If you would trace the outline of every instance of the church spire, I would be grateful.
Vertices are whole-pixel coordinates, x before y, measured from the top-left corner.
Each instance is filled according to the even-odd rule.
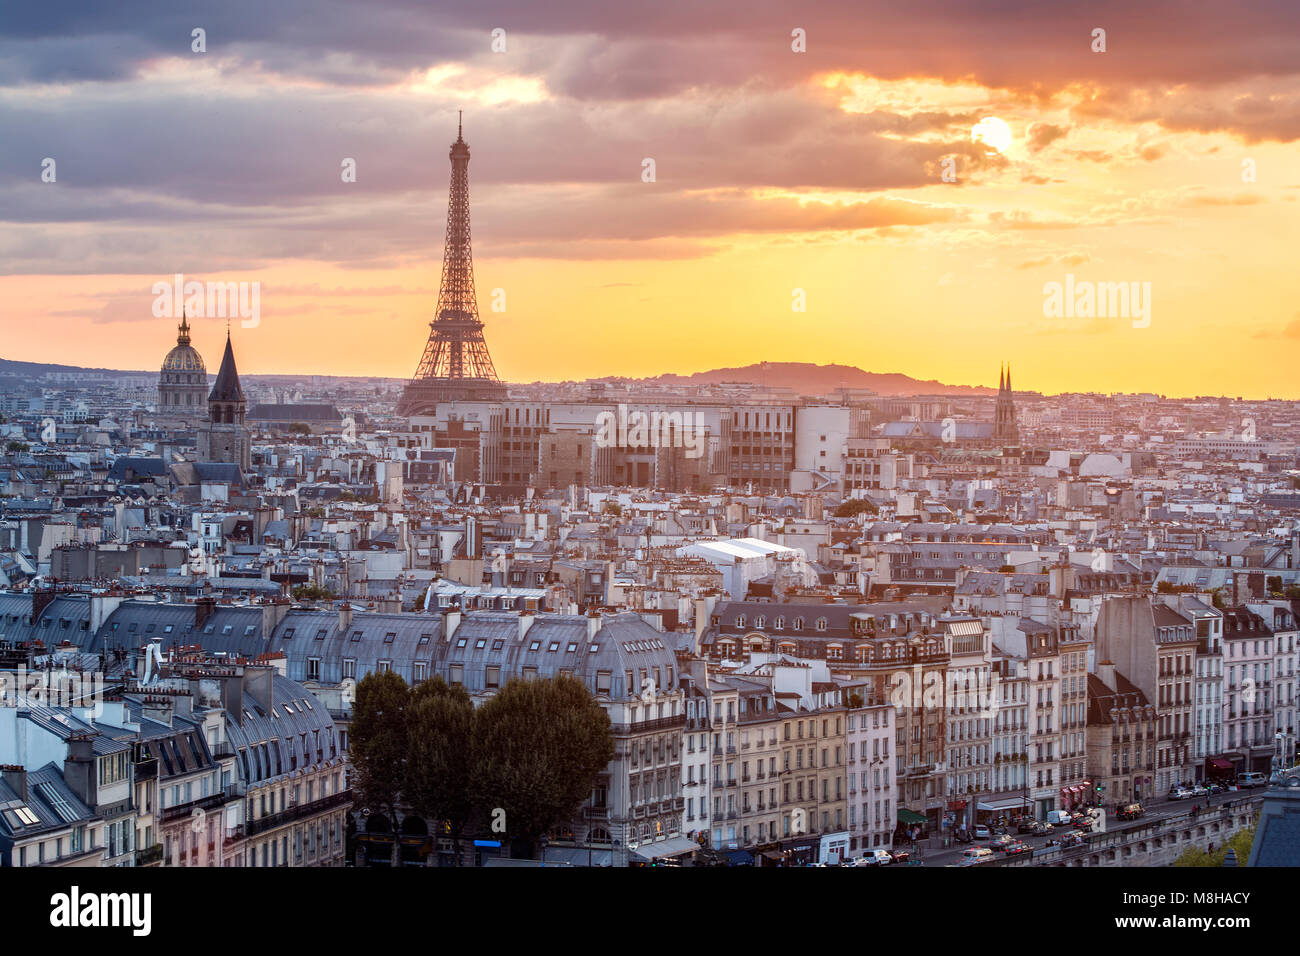
[[[1005,372],[1003,363],[1000,363],[999,382],[999,394],[1005,390],[1004,380]]]
[[[229,330],[228,331],[227,341],[219,370],[213,387],[209,397],[209,404],[214,402],[243,403],[244,398],[235,362]]]
[[[188,325],[184,305],[183,308],[182,322],[178,327],[178,335],[177,342],[178,346],[186,346],[190,345],[190,328]]]

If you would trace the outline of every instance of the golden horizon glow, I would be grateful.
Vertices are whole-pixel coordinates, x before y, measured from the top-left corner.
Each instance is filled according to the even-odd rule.
[[[628,172],[613,187],[576,162],[571,182],[477,182],[485,151],[477,146],[470,170],[478,296],[487,342],[500,377],[517,382],[684,373],[770,361],[836,363],[956,385],[995,385],[998,363],[1011,360],[1020,389],[1046,392],[1144,392],[1300,398],[1290,366],[1300,339],[1294,247],[1300,179],[1293,143],[1247,142],[1230,131],[1162,126],[1158,108],[1140,96],[1116,106],[1082,84],[1046,97],[925,77],[888,80],[840,71],[809,79],[797,91],[850,122],[880,125],[880,140],[899,146],[898,162],[928,163],[920,186],[884,164],[880,180],[855,187],[712,185],[684,180],[676,143],[639,143],[620,126]],[[38,270],[0,277],[0,312],[7,334],[0,358],[89,366],[154,370],[175,341],[175,321],[150,316],[151,284],[187,264],[189,278],[261,282],[261,325],[233,331],[241,373],[410,377],[426,340],[440,272],[446,166],[444,153],[435,158],[418,214],[395,204],[395,213],[427,221],[427,242],[420,250],[348,266],[311,254],[262,260],[246,269],[204,273],[205,248],[187,249],[182,263],[162,263],[158,274],[48,275]],[[563,100],[541,80],[444,63],[384,87],[347,94],[365,100],[465,98],[481,107],[550,109]],[[1071,275],[1083,282],[1151,282],[1152,322],[1140,329],[1124,318],[1055,319],[1043,317],[1044,286]],[[963,143],[992,147],[985,163],[965,158],[956,182],[944,182],[941,165],[921,149]],[[506,229],[523,213],[545,219],[563,209],[554,239],[512,238]],[[225,320],[196,320],[194,343],[211,367],[219,357]],[[54,223],[46,232],[65,253],[95,241],[94,226]],[[187,69],[213,83],[220,69],[158,63],[153,81],[177,86]],[[660,155],[658,183],[636,183],[642,156]],[[266,207],[263,219],[308,220],[315,209]],[[603,229],[620,221],[647,224],[641,236]],[[505,290],[506,311],[492,312],[493,289]],[[796,288],[805,292],[807,312],[791,311]],[[591,115],[620,121],[632,107]],[[641,108],[648,118],[666,108],[653,101]],[[822,159],[842,162],[833,140]],[[1259,175],[1244,179],[1246,159]],[[537,144],[511,146],[525,156]]]

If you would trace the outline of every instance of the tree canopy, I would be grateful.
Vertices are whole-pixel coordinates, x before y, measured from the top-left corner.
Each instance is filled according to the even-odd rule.
[[[878,508],[867,499],[863,498],[845,500],[834,510],[834,517],[852,517],[864,512],[874,514],[878,513]]]
[[[474,800],[485,810],[504,809],[508,833],[529,843],[572,817],[590,794],[594,777],[614,758],[610,719],[579,679],[563,675],[550,680],[514,680],[477,710],[473,735],[475,763],[471,787]]]
[[[508,837],[527,854],[537,839],[573,817],[591,793],[595,778],[615,756],[610,719],[581,680],[570,676],[528,680],[514,679],[477,709],[465,689],[436,677],[410,689],[396,673],[370,674],[358,683],[351,727],[351,752],[359,801],[376,809],[404,805],[459,841],[462,831],[479,828]]]
[[[471,815],[470,782],[473,760],[471,748],[474,708],[467,692],[460,685],[450,686],[439,676],[415,686],[412,692],[407,717],[408,748],[402,787],[403,796],[414,812],[427,820],[446,825],[452,837],[458,840]]]
[[[350,730],[351,740],[349,756],[356,773],[354,787],[363,803],[392,811],[396,808],[408,749],[406,720],[411,691],[399,675],[389,672],[367,674],[357,685]]]

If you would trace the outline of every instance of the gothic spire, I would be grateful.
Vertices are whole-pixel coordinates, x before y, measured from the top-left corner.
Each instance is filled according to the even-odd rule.
[[[209,402],[227,402],[242,403],[244,399],[233,353],[229,330],[222,360],[214,385],[208,398]]]

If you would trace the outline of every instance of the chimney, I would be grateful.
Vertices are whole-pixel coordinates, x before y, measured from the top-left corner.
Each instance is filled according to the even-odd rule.
[[[593,641],[603,625],[603,618],[599,611],[592,610],[587,612],[586,618],[587,624],[587,636],[589,641]]]
[[[1108,660],[1104,660],[1097,663],[1097,676],[1109,689],[1113,690],[1117,689],[1115,681],[1116,674],[1114,662]]]
[[[244,665],[243,670],[243,689],[269,716],[274,705],[274,695],[273,682],[275,671],[273,667],[260,665]]]
[[[89,807],[95,808],[97,804],[96,795],[96,778],[93,772],[95,761],[93,750],[95,734],[77,734],[69,737],[67,741],[68,749],[64,765],[64,779],[67,785],[79,799]]]
[[[164,724],[170,728],[172,724],[173,707],[170,699],[165,697],[146,697],[142,702],[142,717]]]
[[[345,600],[338,606],[338,626],[340,633],[345,635],[352,623],[352,607],[350,601]]]
[[[457,606],[453,606],[448,608],[444,609],[443,614],[442,628],[444,641],[450,641],[454,635],[460,624],[462,614],[461,609]]]
[[[31,617],[33,625],[37,621],[43,612],[55,598],[57,592],[52,588],[35,590],[32,595],[32,606]]]
[[[0,769],[0,778],[14,791],[24,803],[28,800],[27,773],[25,767],[18,765],[2,765]]]
[[[524,638],[536,619],[536,615],[531,611],[524,610],[520,612],[518,616],[518,640],[522,642]]]
[[[204,596],[197,599],[195,603],[195,631],[200,634],[206,622],[215,611],[216,605],[216,598],[209,596]]]

